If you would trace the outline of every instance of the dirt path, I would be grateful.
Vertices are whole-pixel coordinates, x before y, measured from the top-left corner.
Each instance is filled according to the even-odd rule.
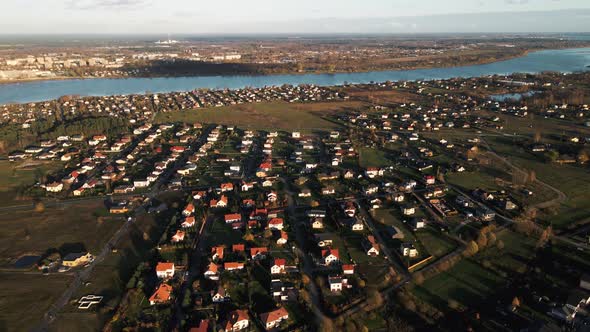
[[[567,195],[558,189],[538,179],[535,179],[534,183],[538,184],[551,191],[554,192],[557,197],[553,199],[543,202],[537,203],[529,207],[532,209],[544,209],[555,205],[564,203],[567,199]],[[507,166],[518,172],[525,173],[527,171],[521,168],[515,165],[506,158],[501,156],[496,153],[486,141],[482,138],[481,140],[484,144],[488,150],[487,154],[502,162]]]

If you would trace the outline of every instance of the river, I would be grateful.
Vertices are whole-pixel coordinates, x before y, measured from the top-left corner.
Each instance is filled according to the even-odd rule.
[[[55,99],[65,95],[98,96],[136,94],[151,92],[156,93],[178,91],[188,91],[200,88],[221,89],[225,88],[236,89],[246,87],[258,87],[288,84],[312,84],[326,86],[340,85],[344,83],[364,83],[389,81],[446,79],[456,77],[473,77],[497,74],[501,75],[519,72],[526,73],[536,73],[546,71],[553,71],[567,73],[590,70],[590,47],[579,49],[549,50],[530,53],[523,57],[487,64],[455,67],[407,70],[325,74],[297,74],[254,76],[208,76],[161,78],[92,79],[53,80],[6,84],[0,85],[0,104],[36,102]]]

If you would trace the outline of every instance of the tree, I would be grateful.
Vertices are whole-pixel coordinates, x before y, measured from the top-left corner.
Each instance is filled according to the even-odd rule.
[[[200,281],[201,280],[197,279],[192,283],[192,287],[193,291],[198,292],[200,288]]]
[[[325,316],[323,316],[320,322],[320,325],[319,330],[328,332],[335,331],[333,322],[332,321],[332,320]]]
[[[267,239],[272,237],[272,231],[270,229],[266,229],[263,234],[264,238],[266,238]]]
[[[534,170],[530,170],[528,174],[528,182],[530,183],[534,183],[536,180],[536,172]]]
[[[453,299],[449,299],[447,302],[449,308],[453,309],[454,310],[459,310],[461,307],[460,303]]]
[[[535,143],[539,143],[540,142],[542,137],[541,132],[537,130],[538,131],[535,131],[534,137],[534,141]]]
[[[254,237],[252,233],[248,230],[247,230],[245,235],[243,236],[243,240],[248,242],[252,242],[254,239]]]
[[[310,282],[311,281],[308,275],[304,274],[302,277],[302,281],[304,285],[308,285]]]
[[[477,239],[477,242],[478,248],[483,248],[487,246],[487,236],[485,234],[481,233],[481,235],[480,233]]]
[[[381,293],[375,289],[371,289],[368,294],[367,303],[368,303],[370,308],[374,309],[379,307],[383,304],[384,300]]]
[[[496,244],[496,247],[500,250],[504,249],[505,245],[504,247],[504,242],[502,240],[498,240]]]
[[[487,236],[487,242],[490,246],[495,244],[497,240],[495,233],[491,232],[489,232]]]
[[[37,202],[35,205],[35,209],[34,207],[35,212],[40,213],[44,212],[45,211],[45,207],[44,203],[40,202]]]
[[[546,153],[547,160],[551,162],[555,162],[559,157],[559,153],[557,151],[553,150],[552,150]]]
[[[537,242],[536,247],[539,248],[544,247],[545,245],[550,239],[552,235],[552,228],[553,227],[549,226],[545,229],[544,229],[540,236],[538,241]]]
[[[414,282],[418,285],[420,285],[424,283],[425,279],[424,275],[420,272],[418,272],[414,274],[413,278]]]
[[[590,159],[590,155],[588,151],[584,150],[581,150],[578,154],[577,158],[579,163],[583,164],[587,163]]]
[[[521,305],[520,301],[518,297],[514,297],[512,301],[512,306],[515,307],[519,307]]]
[[[472,240],[467,245],[467,247],[465,253],[467,256],[471,256],[474,255],[479,251],[479,247],[477,243],[476,242]]]

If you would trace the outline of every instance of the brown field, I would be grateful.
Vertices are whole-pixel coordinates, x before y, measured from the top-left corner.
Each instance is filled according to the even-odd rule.
[[[44,314],[57,299],[72,280],[72,276],[62,274],[56,275],[28,274],[22,273],[0,272],[0,331],[28,331],[35,327],[41,320]]]
[[[106,211],[102,200],[99,200],[56,207],[48,207],[44,212],[24,211],[4,212],[0,213],[0,266],[10,266],[14,260],[24,254],[42,254],[51,248],[58,249],[76,244],[80,244],[92,253],[97,252],[103,245],[116,231],[121,225],[123,217],[101,217]]]
[[[230,106],[215,108],[207,108],[192,110],[167,113],[157,113],[156,122],[181,122],[192,123],[197,122],[212,123],[237,126],[242,128],[263,129],[302,130],[327,129],[335,128],[339,125],[321,117],[338,111],[358,109],[363,102],[346,102],[302,103],[292,103],[278,102]]]
[[[413,93],[399,90],[391,90],[371,91],[356,89],[346,89],[346,91],[351,97],[358,98],[366,98],[366,99],[376,103],[405,103],[414,102],[419,100],[419,96]]]

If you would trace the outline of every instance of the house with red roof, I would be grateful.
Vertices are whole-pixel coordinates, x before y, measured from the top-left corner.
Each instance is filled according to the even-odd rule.
[[[219,200],[213,199],[210,202],[210,207],[213,208],[223,208],[227,207],[228,203],[228,198],[224,195],[223,194]]]
[[[272,170],[272,163],[270,161],[266,160],[259,165],[258,169],[262,171],[267,172],[271,170]]]
[[[354,274],[355,266],[354,264],[346,264],[342,265],[343,274],[347,275],[351,275]]]
[[[216,247],[212,247],[211,251],[213,260],[222,260],[224,257],[224,247],[222,246],[214,246]]]
[[[271,274],[281,274],[285,273],[285,269],[286,261],[285,259],[277,259],[279,258],[275,259],[273,264],[270,269],[271,270]]]
[[[173,153],[183,153],[186,149],[185,147],[181,146],[175,146],[171,147],[170,151]]]
[[[149,300],[150,305],[153,305],[167,303],[171,300],[172,296],[173,289],[172,286],[162,283],[151,296]]]
[[[236,222],[240,222],[241,220],[241,215],[237,213],[233,213],[235,214],[225,214],[224,218],[226,224],[230,224]]]
[[[225,324],[222,324],[224,332],[234,332],[244,330],[248,328],[249,324],[249,318],[247,310],[236,310],[229,313],[226,319]]]
[[[247,208],[254,207],[256,204],[254,200],[252,199],[244,199],[242,202],[242,207]]]
[[[244,267],[244,263],[240,262],[228,262],[224,263],[224,269],[227,271],[242,270]]]
[[[331,265],[339,262],[340,261],[339,257],[339,253],[338,249],[325,249],[321,251],[321,255],[322,259],[324,265]]]
[[[219,280],[219,270],[220,266],[212,262],[211,262],[208,267],[206,271],[204,273],[204,277],[211,280]]]
[[[243,192],[247,192],[255,188],[255,182],[242,182],[241,189]]]
[[[168,262],[159,262],[156,267],[156,274],[159,279],[165,279],[172,278],[174,275],[175,271],[175,267],[174,263]]]
[[[259,221],[267,218],[268,212],[268,210],[266,209],[256,209],[250,213],[250,219],[253,220],[257,220]]]
[[[276,192],[273,191],[273,192],[268,193],[267,196],[267,200],[270,202],[276,202],[278,200],[278,196]]]
[[[260,317],[261,320],[267,330],[278,328],[281,323],[289,319],[289,315],[286,309],[281,307],[279,309],[269,312],[261,314]]]
[[[198,192],[193,192],[193,197],[195,200],[199,200],[205,198],[206,194],[206,192],[204,191],[196,191]]]
[[[221,192],[229,192],[234,190],[234,187],[232,183],[231,182],[229,183],[222,183],[220,187]]]
[[[288,233],[285,233],[287,232],[281,230],[279,239],[277,239],[276,243],[279,245],[283,245],[287,243],[288,239]]]
[[[244,252],[245,250],[245,245],[243,244],[233,244],[232,247],[232,252],[237,253]]]
[[[250,251],[251,259],[256,260],[260,260],[266,258],[266,254],[268,253],[268,248],[264,247],[259,247],[257,248],[251,248]]]
[[[281,218],[272,218],[268,223],[268,228],[270,229],[283,230],[284,226],[284,220]]]
[[[210,328],[209,327],[215,324],[210,324],[210,321],[208,320],[202,320],[198,323],[200,324],[196,327],[193,327],[189,329],[189,332],[211,332]]]
[[[183,216],[189,216],[193,214],[195,210],[193,203],[189,203],[182,212]]]
[[[180,230],[177,230],[177,231],[172,237],[171,241],[174,243],[176,243],[184,241],[185,236],[185,232]]]
[[[181,225],[184,228],[188,228],[192,227],[196,224],[196,220],[194,216],[189,216],[185,218]]]

